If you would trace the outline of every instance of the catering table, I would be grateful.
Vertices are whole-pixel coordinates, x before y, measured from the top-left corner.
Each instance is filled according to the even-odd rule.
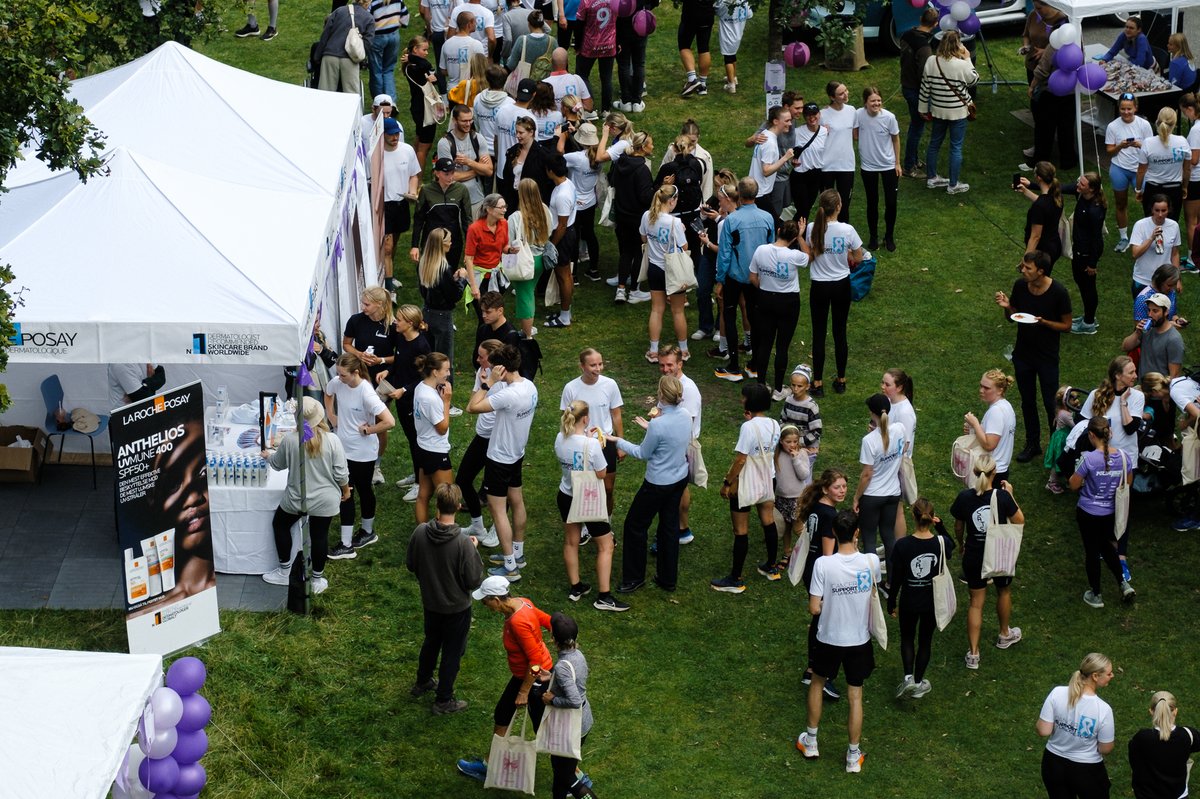
[[[1113,63],[1122,65],[1121,74],[1135,83],[1137,87],[1155,85],[1155,89],[1134,88],[1133,92],[1138,102],[1138,115],[1147,119],[1153,125],[1159,111],[1164,107],[1177,108],[1183,90],[1170,84],[1163,78],[1158,78],[1152,71],[1130,65],[1120,54]],[[1110,80],[1104,88],[1095,93],[1093,102],[1094,114],[1084,116],[1084,120],[1103,132],[1118,115],[1117,111],[1119,95],[1129,87],[1117,86]],[[1085,57],[1089,61],[1093,56],[1102,55],[1108,50],[1103,44],[1091,44],[1084,47]]]

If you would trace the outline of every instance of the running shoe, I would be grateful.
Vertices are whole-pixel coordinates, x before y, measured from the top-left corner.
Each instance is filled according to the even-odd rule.
[[[964,658],[964,664],[967,669],[974,670],[978,670],[980,663],[980,654],[975,654],[968,652]]]
[[[969,192],[970,187],[968,183],[959,181],[961,182],[946,187],[946,193],[951,195]]]
[[[912,676],[913,675],[905,675],[903,680],[896,689],[895,697],[899,699],[912,692],[916,685]]]
[[[246,25],[236,31],[234,35],[238,38],[247,38],[257,36],[260,31],[257,24],[248,23]]]
[[[694,542],[695,536],[689,528],[680,532],[678,541],[679,545],[686,545]]]
[[[504,556],[500,553],[492,553],[489,557],[489,562],[493,564],[500,565],[504,565]],[[528,564],[525,558],[522,556],[515,561],[518,569],[526,568]]]
[[[332,560],[353,559],[357,557],[357,553],[352,546],[339,543],[329,549],[328,558]]]
[[[262,575],[263,581],[273,585],[285,586],[289,584],[290,571],[290,567],[276,567],[276,568]]]
[[[503,565],[488,569],[489,576],[498,576],[505,577],[511,583],[518,582],[523,578],[519,569],[511,572],[507,571]]]
[[[631,606],[611,596],[597,598],[593,603],[594,608],[601,611],[618,612],[626,612]]]
[[[857,751],[847,749],[846,759],[846,773],[860,773],[865,759],[865,753],[861,749]]]
[[[372,531],[369,532],[361,529],[352,536],[351,546],[357,550],[375,543],[379,540],[378,534]]]
[[[934,175],[926,179],[926,186],[930,189],[948,187],[950,181],[946,178]]]
[[[571,601],[576,602],[591,591],[591,587],[589,583],[581,583],[569,589],[568,598]]]
[[[757,566],[758,573],[763,576],[769,581],[779,581],[782,576],[779,570],[774,564],[766,563],[762,563]]]
[[[1019,642],[1022,638],[1022,632],[1019,627],[1011,626],[1007,635],[999,635],[996,642],[996,647],[1000,649],[1007,649]]]
[[[714,369],[714,376],[720,379],[735,383],[741,382],[744,378],[743,374],[737,371],[729,369],[726,367],[722,366]]]
[[[682,97],[686,97],[693,93],[697,92],[701,87],[701,82],[697,79],[693,78],[693,79],[686,81],[682,89],[681,94]]]
[[[486,780],[487,772],[487,765],[484,761],[474,760],[459,759],[456,765],[459,772],[463,775],[482,782]]]
[[[1133,601],[1136,595],[1136,591],[1127,579],[1121,582],[1120,586],[1122,594],[1122,600],[1127,603]]]
[[[1114,252],[1123,253],[1129,248],[1130,242],[1127,236],[1121,236],[1114,247]]]
[[[268,27],[265,32],[260,36],[261,40],[265,41],[269,41],[275,38],[278,34],[278,33],[275,27]]]
[[[811,736],[806,732],[802,732],[798,737],[796,744],[796,748],[803,753],[806,759],[815,759],[819,758],[818,740],[816,736]]]
[[[909,694],[911,698],[918,699],[927,695],[931,690],[931,684],[928,679],[922,679],[913,689]]]
[[[1100,594],[1094,592],[1089,589],[1083,593],[1083,601],[1091,607],[1099,609],[1105,606]]]
[[[739,594],[745,591],[745,585],[742,580],[736,579],[731,576],[727,576],[710,580],[710,587],[714,590],[721,592]]]

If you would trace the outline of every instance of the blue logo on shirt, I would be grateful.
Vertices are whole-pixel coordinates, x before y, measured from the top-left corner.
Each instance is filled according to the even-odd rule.
[[[1088,739],[1096,737],[1098,722],[1096,718],[1084,716],[1080,716],[1077,725],[1077,737]]]
[[[856,573],[857,585],[857,590],[860,592],[869,592],[872,587],[872,580],[870,570],[866,571],[861,571]]]

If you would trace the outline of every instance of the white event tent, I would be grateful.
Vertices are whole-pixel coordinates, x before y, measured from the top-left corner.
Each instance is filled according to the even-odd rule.
[[[376,282],[377,273],[358,96],[287,85],[230,67],[170,42],[131,63],[73,83],[71,93],[105,137],[105,171],[82,183],[73,172],[52,172],[30,154],[7,178],[8,193],[0,195],[0,262],[14,266],[17,334],[3,380],[15,400],[4,423],[40,425],[45,413],[38,386],[46,375],[59,372],[71,407],[88,407],[104,414],[109,408],[105,363],[166,364],[169,387],[200,377],[210,392],[216,383],[230,384],[232,397],[255,397],[259,388],[280,388],[283,371],[271,370],[267,380],[261,367],[295,365],[302,359],[317,317],[335,340],[362,287]]]

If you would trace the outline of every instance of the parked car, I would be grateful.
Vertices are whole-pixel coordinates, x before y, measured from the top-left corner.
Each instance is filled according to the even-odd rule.
[[[876,41],[890,52],[896,53],[900,52],[900,38],[903,33],[917,25],[923,9],[913,7],[909,0],[893,0],[887,3],[873,0],[869,3],[863,25],[864,39],[868,42]],[[985,27],[1008,23],[1023,23],[1032,9],[1032,0],[982,0],[976,12]],[[816,29],[827,14],[853,14],[855,9],[854,0],[847,0],[839,8],[815,8],[805,22],[809,28]]]

